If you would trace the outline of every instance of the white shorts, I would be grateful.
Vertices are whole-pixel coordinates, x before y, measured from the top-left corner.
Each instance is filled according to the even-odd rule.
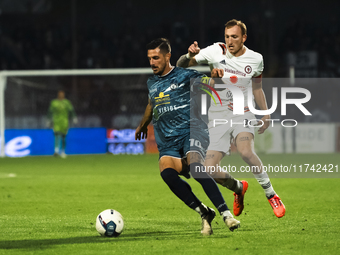
[[[209,114],[209,130],[210,142],[208,150],[220,151],[229,154],[231,144],[238,134],[242,132],[246,132],[250,133],[254,135],[254,126],[252,126],[256,124],[256,118],[254,114],[250,112],[247,112],[243,115],[235,115],[231,112],[225,114],[218,112]]]

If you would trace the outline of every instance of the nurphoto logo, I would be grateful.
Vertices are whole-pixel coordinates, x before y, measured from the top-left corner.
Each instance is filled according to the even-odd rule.
[[[281,87],[281,116],[286,116],[287,105],[291,104],[296,106],[305,116],[312,115],[304,106],[303,104],[307,103],[311,98],[311,94],[310,91],[304,88],[292,87]],[[229,99],[232,99],[232,109],[233,115],[244,115],[245,111],[245,101],[244,92],[238,87],[233,85],[223,84],[215,84],[213,89],[210,85],[202,84],[215,93],[220,102],[220,105],[223,106],[222,101],[215,89],[220,90],[229,90],[228,93],[230,97]],[[267,110],[260,110],[256,109],[253,105],[253,94],[252,87],[249,87],[247,91],[247,112],[249,111],[254,114],[259,115],[269,115],[275,112],[277,108],[278,104],[278,89],[275,87],[273,87],[272,92],[272,103],[271,107]],[[207,102],[207,95],[202,93],[201,98],[201,115],[207,115],[207,111],[208,107]],[[280,124],[285,127],[294,127],[298,124],[296,120],[292,119],[283,119]],[[227,124],[229,120],[221,119],[214,119],[214,125]],[[287,98],[288,93],[302,94],[305,97],[301,98]],[[242,123],[246,126],[252,121],[261,122],[261,125],[257,125],[257,127],[261,126],[265,123],[261,120],[249,120]],[[201,88],[204,91],[212,98],[216,105],[216,101],[211,93],[207,89]],[[275,121],[280,121],[279,119],[267,119],[273,127]],[[285,125],[284,122],[294,122],[294,125]],[[242,124],[240,123],[229,123],[232,124]]]

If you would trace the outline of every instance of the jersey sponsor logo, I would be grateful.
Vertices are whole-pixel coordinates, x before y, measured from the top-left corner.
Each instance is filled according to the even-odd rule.
[[[164,92],[160,92],[158,97],[155,97],[155,102],[156,106],[164,104],[170,104],[170,96],[169,94],[165,95]]]
[[[159,97],[155,97],[155,99],[161,99],[165,97],[168,97],[170,95],[164,95],[164,92],[160,92],[159,95]]]
[[[244,70],[245,70],[246,73],[249,74],[253,71],[252,70],[251,66],[247,65]]]
[[[225,69],[224,68],[225,72],[231,73],[237,75],[239,75],[245,77],[246,75],[246,74],[242,72],[237,70],[234,70],[226,68]]]
[[[156,121],[157,121],[162,114],[169,112],[176,111],[183,108],[190,107],[190,104],[186,104],[184,105],[179,106],[173,105],[174,106],[170,105],[168,106],[154,107],[153,112],[153,116]]]

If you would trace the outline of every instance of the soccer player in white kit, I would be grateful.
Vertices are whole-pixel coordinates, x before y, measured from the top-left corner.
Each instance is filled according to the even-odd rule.
[[[210,143],[205,161],[205,166],[217,166],[225,155],[229,153],[231,142],[233,140],[239,153],[244,161],[253,169],[257,169],[257,171],[253,171],[254,176],[262,187],[269,202],[273,209],[275,215],[279,218],[285,216],[285,207],[281,200],[274,190],[267,173],[262,171],[262,163],[254,149],[254,123],[248,125],[247,121],[256,119],[253,113],[249,112],[247,95],[248,87],[252,86],[253,98],[261,110],[267,110],[268,108],[262,86],[263,59],[262,55],[247,48],[244,44],[247,38],[247,30],[245,24],[240,21],[234,19],[229,21],[225,25],[225,43],[216,43],[201,50],[196,41],[188,48],[188,54],[181,56],[177,63],[178,66],[185,67],[194,66],[200,64],[208,64],[212,70],[212,77],[218,77],[223,78],[223,82],[237,87],[243,91],[245,104],[244,115],[233,115],[233,94],[227,89],[218,92],[221,99],[222,105],[215,105],[212,103],[209,109],[209,127]],[[234,215],[237,216],[241,214],[244,207],[244,196],[248,186],[247,182],[234,179],[229,173],[220,171],[213,174],[213,178],[220,184],[235,192],[234,193]],[[258,124],[262,124],[258,131],[260,135],[268,128],[269,124],[270,115],[265,115]],[[228,120],[229,125],[223,124],[217,125],[213,120],[220,119]],[[231,122],[236,123],[244,123],[244,125],[236,124],[230,125]]]

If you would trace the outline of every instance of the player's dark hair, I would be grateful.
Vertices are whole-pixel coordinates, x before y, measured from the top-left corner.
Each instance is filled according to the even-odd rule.
[[[147,50],[149,50],[159,48],[161,52],[166,53],[164,54],[171,53],[171,48],[169,40],[165,38],[159,38],[157,39],[156,39],[147,44]]]
[[[247,35],[247,30],[246,26],[242,21],[234,19],[233,19],[229,21],[225,24],[225,28],[229,28],[228,29],[234,26],[239,26],[241,28],[242,34],[243,35]]]

